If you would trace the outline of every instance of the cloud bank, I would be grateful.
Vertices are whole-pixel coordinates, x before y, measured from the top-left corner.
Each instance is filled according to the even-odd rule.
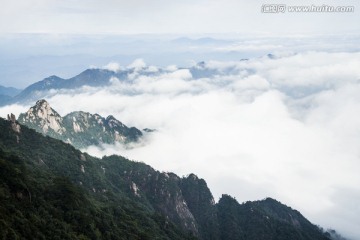
[[[97,156],[119,154],[138,161],[142,161],[162,171],[172,171],[182,176],[192,172],[205,179],[217,199],[223,192],[235,196],[239,202],[272,197],[299,210],[313,222],[325,227],[333,227],[349,237],[359,238],[360,212],[358,205],[360,194],[360,147],[360,115],[355,113],[360,112],[360,53],[305,52],[297,54],[274,55],[237,62],[225,62],[211,61],[184,69],[172,66],[161,72],[155,67],[151,67],[157,74],[149,76],[145,70],[133,76],[132,81],[111,80],[111,86],[99,88],[86,88],[70,91],[49,92],[48,102],[62,115],[70,111],[81,110],[104,115],[113,115],[128,125],[140,128],[152,128],[158,130],[146,136],[144,143],[134,149],[125,149],[118,145],[113,146],[91,147],[85,150]],[[0,108],[0,115],[13,111],[23,111],[23,106]],[[132,67],[143,69],[148,67],[141,59],[132,63]],[[113,63],[107,67],[123,68]]]

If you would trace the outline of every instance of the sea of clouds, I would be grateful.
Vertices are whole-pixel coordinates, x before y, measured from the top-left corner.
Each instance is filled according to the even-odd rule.
[[[131,149],[116,145],[93,146],[84,150],[96,156],[119,154],[134,160],[144,162],[161,171],[171,171],[181,176],[193,173],[206,180],[216,200],[224,193],[234,196],[240,202],[272,197],[300,211],[313,222],[326,228],[331,227],[350,237],[360,238],[360,208],[359,204],[360,192],[360,52],[307,52],[278,54],[238,61],[210,61],[187,68],[168,66],[165,72],[154,66],[148,66],[140,59],[128,66],[122,66],[113,62],[104,67],[117,72],[131,67],[136,69],[126,82],[112,77],[109,86],[99,88],[85,87],[76,90],[50,91],[47,98],[51,106],[62,115],[78,109],[106,116],[111,114],[128,126],[156,129],[153,133],[146,134],[143,142]],[[1,117],[10,112],[18,113],[26,111],[29,106],[13,105],[0,108]],[[157,73],[149,76],[146,72]],[[203,73],[196,76],[195,72]]]

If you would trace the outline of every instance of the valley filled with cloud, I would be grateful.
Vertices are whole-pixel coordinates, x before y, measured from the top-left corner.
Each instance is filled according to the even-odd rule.
[[[19,124],[27,123],[46,134],[67,142],[94,156],[100,157],[114,154],[147,164],[159,171],[172,172],[181,177],[193,173],[206,181],[217,203],[224,193],[235,197],[238,202],[254,201],[247,212],[247,204],[239,205],[243,212],[234,211],[228,217],[215,212],[213,225],[202,203],[210,202],[196,195],[205,193],[194,182],[189,189],[189,201],[179,200],[184,191],[179,188],[174,203],[169,204],[170,194],[159,188],[161,181],[138,183],[134,172],[134,178],[121,177],[124,183],[129,182],[119,196],[126,196],[129,187],[137,192],[144,186],[159,193],[160,212],[166,221],[166,226],[159,225],[159,231],[172,233],[167,226],[169,213],[161,211],[169,206],[174,216],[194,216],[193,222],[178,221],[187,228],[193,226],[201,239],[208,239],[206,227],[214,234],[214,239],[226,239],[237,234],[245,239],[250,239],[248,231],[264,238],[297,236],[301,239],[318,239],[317,227],[292,219],[297,214],[285,206],[273,212],[266,201],[254,202],[270,197],[298,211],[311,222],[326,230],[334,228],[340,235],[331,230],[323,239],[346,240],[360,239],[360,27],[360,1],[353,0],[317,2],[308,0],[281,2],[234,0],[219,1],[211,0],[182,1],[68,0],[20,0],[16,1],[3,1],[0,10],[0,117],[7,118],[16,126],[14,116],[27,112]],[[111,228],[103,228],[103,239],[110,232],[120,238],[127,237],[117,233],[124,225],[125,233],[142,234],[146,226],[137,226],[132,232],[133,217],[138,217],[142,225],[144,219],[133,214],[133,206],[129,212],[130,225],[122,218]],[[12,208],[2,208],[9,213],[8,219],[0,218],[0,222],[16,230],[20,225],[13,219],[21,212],[21,223],[25,222],[25,211],[18,210],[6,194],[7,184],[0,193]],[[89,233],[87,223],[69,222],[65,230],[74,235],[73,227],[85,228],[78,236]],[[233,201],[217,204],[211,202],[207,209],[220,209],[231,205]],[[28,229],[31,236],[40,236],[43,226],[35,231],[30,223]],[[33,152],[52,153],[50,144]],[[16,131],[15,154],[21,140],[21,132]],[[88,189],[91,196],[97,196],[92,179]],[[265,208],[254,214],[252,206],[264,204]],[[61,225],[50,213],[48,219],[55,220],[54,229]],[[128,138],[131,128],[137,133],[135,138]],[[150,198],[138,204],[152,211],[146,203]],[[81,188],[88,185],[80,178]],[[74,139],[80,139],[80,145],[74,145]],[[270,200],[272,206],[279,206],[278,202]],[[179,207],[189,210],[179,214]],[[4,142],[8,143],[9,137],[5,133]],[[124,163],[116,162],[121,170]],[[99,173],[106,173],[102,165]],[[89,171],[89,177],[98,178]],[[76,111],[91,112],[70,114]],[[79,170],[84,173],[84,163]],[[109,220],[107,212],[103,219]],[[5,144],[0,149],[8,150]],[[30,161],[37,161],[32,155]]]

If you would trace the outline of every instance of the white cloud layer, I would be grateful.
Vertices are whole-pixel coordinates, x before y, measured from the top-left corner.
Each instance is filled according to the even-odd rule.
[[[143,59],[137,59],[135,60],[130,64],[126,67],[130,69],[135,69],[135,71],[137,71],[142,69],[146,67],[146,64]]]
[[[115,153],[149,164],[157,169],[184,175],[192,172],[205,179],[217,199],[223,192],[233,195],[240,201],[261,199],[270,196],[299,210],[313,222],[325,227],[333,227],[349,237],[360,238],[360,209],[358,205],[360,194],[360,113],[360,57],[360,53],[338,53],[309,52],[282,56],[265,57],[236,62],[210,62],[197,68],[210,73],[207,77],[197,78],[187,69],[168,68],[166,72],[152,76],[137,74],[130,83],[113,78],[111,87],[97,88],[84,88],[73,92],[61,91],[47,99],[61,115],[78,109],[107,116],[111,114],[128,125],[140,128],[154,128],[156,132],[148,134],[143,145],[132,149],[125,149],[120,146],[91,147],[86,150],[97,156]],[[1,115],[12,111],[25,111],[21,106],[0,108]],[[146,64],[139,60],[132,67],[146,68]]]
[[[107,65],[103,66],[103,69],[109,70],[115,72],[117,72],[121,70],[121,67],[119,63],[113,62],[108,63]]]

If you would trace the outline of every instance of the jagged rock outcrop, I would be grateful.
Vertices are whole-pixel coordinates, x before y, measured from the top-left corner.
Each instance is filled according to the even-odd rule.
[[[38,100],[36,104],[29,109],[26,113],[19,115],[18,121],[22,124],[34,129],[37,131],[53,137],[62,135],[67,131],[63,125],[63,119],[55,110],[51,108],[47,101],[43,100]]]
[[[19,135],[21,132],[21,126],[17,123],[15,115],[12,112],[9,116],[9,113],[7,116],[7,120],[10,122],[12,130],[17,134],[15,135],[17,143],[19,143],[20,139]]]
[[[80,111],[70,113],[62,118],[54,109],[52,109],[46,100],[40,100],[25,113],[19,115],[18,122],[34,129],[39,132],[54,138],[67,142],[80,149],[92,145],[98,145],[103,143],[108,144],[120,143],[125,144],[138,141],[142,135],[142,132],[136,128],[132,127],[130,128],[119,121],[112,116],[105,118],[99,115]]]

